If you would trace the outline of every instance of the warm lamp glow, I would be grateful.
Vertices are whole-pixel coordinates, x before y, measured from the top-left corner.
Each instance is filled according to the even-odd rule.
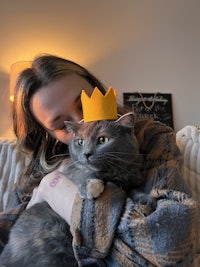
[[[20,61],[18,62],[17,62],[11,65],[10,74],[10,101],[14,102],[14,90],[17,79],[20,73],[25,69],[31,67],[32,62],[30,61]]]
[[[14,95],[10,95],[9,100],[12,102],[14,102]]]

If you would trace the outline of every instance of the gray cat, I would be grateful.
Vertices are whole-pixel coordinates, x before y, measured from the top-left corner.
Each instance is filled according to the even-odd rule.
[[[121,117],[116,121],[106,121],[108,120],[94,122],[84,123],[65,122],[67,130],[73,133],[74,137],[69,147],[70,155],[69,161],[66,165],[65,173],[78,187],[79,192],[82,197],[91,199],[98,197],[103,190],[105,183],[109,181],[116,184],[126,191],[141,185],[142,181],[140,176],[141,156],[139,153],[138,143],[134,133],[134,125],[135,117],[133,113],[127,113]]]
[[[98,197],[103,192],[105,182],[112,182],[116,184],[126,191],[139,187],[143,182],[140,174],[140,170],[142,159],[139,151],[137,139],[134,135],[134,125],[135,117],[132,112],[120,117],[117,121],[101,121],[86,123],[80,123],[66,122],[66,130],[73,132],[74,136],[69,146],[70,155],[70,159],[66,161],[65,174],[78,186],[78,190],[81,197],[90,199]],[[72,237],[67,223],[52,210],[46,202],[42,202],[35,205],[23,213],[12,228],[8,243],[0,256],[0,266],[13,267],[53,267],[78,266],[73,254],[72,245]]]

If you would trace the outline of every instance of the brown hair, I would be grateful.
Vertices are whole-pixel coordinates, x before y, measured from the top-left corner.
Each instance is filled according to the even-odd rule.
[[[98,87],[105,94],[105,89],[103,85],[99,80],[83,67],[74,62],[52,55],[43,55],[38,57],[32,62],[32,66],[24,70],[20,75],[17,81],[15,90],[13,106],[13,122],[14,132],[18,140],[19,148],[29,154],[30,158],[30,162],[24,171],[22,170],[18,184],[23,193],[27,194],[31,194],[34,187],[38,185],[44,175],[50,172],[56,168],[66,156],[68,153],[68,146],[62,143],[51,136],[46,131],[34,118],[30,110],[30,101],[33,95],[43,86],[47,86],[49,83],[57,78],[65,76],[66,74],[73,73],[77,74],[86,79],[93,87]]]

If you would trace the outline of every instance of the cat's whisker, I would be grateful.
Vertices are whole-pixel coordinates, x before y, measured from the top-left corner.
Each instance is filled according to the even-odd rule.
[[[133,161],[134,158],[136,159],[138,158],[137,157],[141,156],[140,154],[134,154],[132,155],[132,154],[117,152],[110,152],[99,156],[99,159],[102,159],[100,158],[108,160],[109,158],[113,160],[113,159],[116,160],[122,161],[122,160],[127,163],[131,163],[132,165]],[[131,157],[131,162],[127,161],[127,157],[123,158],[125,157],[120,157],[122,156],[126,156],[127,154],[128,158],[130,158],[129,155],[135,156],[137,156],[135,157],[137,158],[133,157],[132,159]],[[137,160],[136,161],[135,159],[135,163],[137,163]]]
[[[103,154],[106,155],[112,155],[115,156],[113,155],[119,156],[121,155],[134,156],[132,157],[137,156],[142,156],[142,154],[133,152],[129,152],[128,154],[128,152],[118,151],[113,151],[111,152],[107,152]]]
[[[51,156],[50,159],[54,159],[53,158],[66,156],[69,157],[69,153],[62,153],[64,154],[59,154]]]
[[[125,151],[126,152],[120,151],[113,151],[111,152],[107,152],[107,154],[119,154],[123,155],[126,154],[124,155],[135,156],[147,156],[147,154],[135,152],[131,152]]]
[[[114,165],[115,166],[121,163],[125,163],[128,164],[130,163],[126,160],[128,159],[123,159],[120,157],[114,155],[110,155],[108,156],[103,156],[98,157],[98,160],[102,162],[102,164],[106,166],[110,165]],[[131,164],[133,163],[131,162],[130,162]]]
[[[67,168],[74,166],[78,163],[80,162],[78,161],[68,161],[68,163],[66,165]],[[65,165],[64,166],[65,168]]]

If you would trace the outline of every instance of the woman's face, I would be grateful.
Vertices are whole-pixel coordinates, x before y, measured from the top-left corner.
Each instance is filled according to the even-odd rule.
[[[80,95],[83,88],[89,96],[91,94],[94,88],[84,78],[76,74],[67,74],[66,76],[57,79],[51,82],[46,86],[40,88],[40,90],[33,95],[30,104],[30,109],[33,115],[38,122],[45,128],[47,132],[60,141],[68,145],[72,137],[72,134],[66,131],[64,121],[72,121],[79,122],[82,118],[82,108],[81,104]]]

